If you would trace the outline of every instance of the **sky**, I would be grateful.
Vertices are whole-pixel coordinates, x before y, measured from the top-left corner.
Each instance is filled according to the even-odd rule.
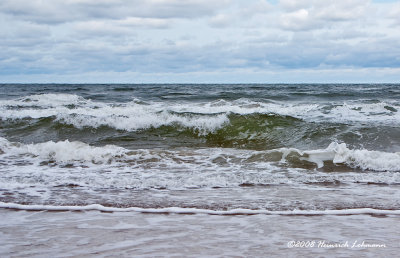
[[[0,83],[33,83],[386,83],[400,83],[400,1],[380,0],[209,0],[0,0]]]

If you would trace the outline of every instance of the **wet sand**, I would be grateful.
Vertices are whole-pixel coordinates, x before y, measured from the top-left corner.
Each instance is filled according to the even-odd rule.
[[[396,215],[379,216],[361,215],[284,216],[280,215],[250,215],[225,216],[202,214],[151,214],[135,212],[115,212],[111,213],[96,211],[62,211],[58,212],[0,209],[0,257],[67,257],[71,256],[88,257],[101,257],[118,256],[122,257],[143,256],[183,256],[187,257],[210,256],[232,256],[241,257],[245,256],[292,257],[304,256],[313,257],[317,256],[340,257],[369,257],[396,256],[400,250],[400,243],[398,233],[400,229],[400,216]],[[291,241],[315,241],[312,247],[294,247]]]

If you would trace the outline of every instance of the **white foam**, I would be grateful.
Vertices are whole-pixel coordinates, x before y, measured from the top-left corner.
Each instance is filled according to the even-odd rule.
[[[359,149],[351,150],[347,148],[345,143],[338,144],[333,142],[327,149],[329,150],[333,150],[335,154],[333,161],[335,163],[344,163],[354,167],[358,167],[365,170],[384,171],[400,171],[400,152],[392,153],[378,151],[360,150]]]
[[[188,115],[182,115],[174,114],[164,111],[153,110],[150,108],[138,106],[136,107],[132,106],[130,107],[107,107],[95,110],[74,110],[74,114],[61,113],[57,112],[57,116],[58,120],[75,126],[76,127],[81,128],[85,126],[92,127],[109,126],[121,130],[134,131],[142,129],[157,128],[163,126],[176,125],[197,130],[200,135],[209,133],[207,132],[212,132],[222,127],[229,122],[228,117],[224,114],[214,116]]]
[[[253,101],[246,99],[240,99],[232,101],[219,100],[211,102],[200,103],[189,105],[183,104],[173,105],[170,109],[176,112],[196,112],[206,114],[233,113],[243,115],[258,113],[263,114],[270,114],[272,113],[282,115],[286,115],[296,117],[298,117],[302,114],[308,113],[319,109],[320,106],[317,104],[303,104],[281,103],[277,102],[273,103],[268,103]]]
[[[320,168],[324,166],[324,161],[333,161],[335,158],[335,153],[334,151],[330,151],[329,146],[328,149],[322,150],[317,150],[305,151],[304,153],[308,155],[308,157],[307,158],[303,158],[301,159],[307,160],[316,164],[317,164],[318,168]]]
[[[258,214],[273,215],[359,215],[363,214],[384,215],[400,215],[400,210],[385,210],[368,208],[333,210],[287,210],[280,211],[244,209],[218,210],[213,210],[193,208],[170,207],[162,208],[150,208],[130,207],[126,208],[108,207],[98,204],[94,204],[83,206],[65,206],[43,205],[25,205],[21,204],[0,202],[0,208],[24,210],[37,211],[86,211],[95,210],[107,212],[129,212],[152,213],[164,213],[187,214],[198,214],[221,215],[254,215]]]
[[[287,182],[287,178],[278,173],[273,174],[269,172],[283,170],[279,167],[262,161],[258,162],[246,163],[246,159],[253,155],[252,151],[228,149],[202,149],[198,150],[192,149],[170,150],[129,150],[115,146],[94,147],[80,142],[72,142],[66,141],[29,144],[12,143],[0,137],[0,148],[4,153],[0,155],[0,160],[4,165],[2,169],[3,176],[0,180],[0,188],[9,189],[32,189],[31,186],[40,187],[74,184],[73,185],[87,186],[92,189],[104,187],[139,189],[178,189],[224,187],[235,187],[241,184],[273,184],[278,182],[283,183]],[[73,169],[62,166],[66,163],[75,165]],[[43,165],[43,161],[52,161],[51,166]]]
[[[135,100],[131,102],[115,104],[109,103],[98,103],[87,101],[81,97],[75,95],[61,94],[45,94],[41,95],[35,95],[20,99],[0,102],[0,118],[7,119],[37,118],[50,117],[56,117],[57,121],[73,125],[78,128],[107,126],[122,130],[133,131],[142,129],[155,128],[167,125],[177,125],[188,128],[193,128],[200,134],[204,134],[214,131],[229,122],[227,114],[211,115],[206,116],[197,113],[191,114],[175,113],[169,108],[169,104],[163,103],[152,103],[152,105],[143,104]],[[19,109],[10,108],[11,107],[19,107]],[[27,103],[25,99],[30,99]],[[32,99],[35,100],[32,104]]]
[[[392,153],[377,151],[373,151],[362,149],[348,149],[345,143],[340,144],[335,142],[329,145],[326,149],[320,152],[325,160],[332,160],[335,164],[343,163],[353,167],[357,167],[364,170],[383,171],[400,171],[400,152]],[[312,152],[308,152],[310,156],[309,160],[311,161],[318,160],[318,157]]]
[[[80,96],[72,94],[56,94],[48,93],[50,94],[45,94],[31,95],[19,98],[12,100],[0,100],[0,106],[6,106],[33,107],[31,106],[44,108],[55,107],[66,105],[88,105],[92,102],[89,100],[87,100]]]
[[[174,151],[140,150],[132,151],[113,145],[108,145],[100,147],[96,147],[77,141],[71,142],[67,140],[58,142],[51,141],[42,143],[32,144],[11,143],[4,138],[0,137],[0,149],[3,157],[11,157],[17,155],[33,156],[43,160],[59,162],[63,163],[76,161],[80,162],[109,163],[113,161],[127,162],[149,160],[153,159],[164,165],[169,162],[174,166],[178,164],[181,166],[187,162],[189,166],[203,163],[204,167],[217,165],[213,161],[219,157],[225,160],[230,160],[229,154],[235,159],[244,160],[258,153],[269,153],[278,152],[282,153],[282,158],[281,162],[284,162],[287,155],[294,152],[301,156],[300,158],[316,164],[319,168],[324,166],[324,161],[331,161],[336,164],[347,164],[348,166],[360,168],[364,170],[381,171],[400,171],[400,152],[393,153],[360,149],[348,149],[345,143],[341,143],[333,142],[325,149],[303,151],[293,148],[286,148],[257,152],[244,150],[226,149],[214,149],[185,151]],[[234,161],[229,165],[235,166]],[[257,160],[257,162],[262,162],[262,160]]]
[[[343,143],[332,142],[326,149],[310,150],[303,151],[295,148],[283,148],[278,150],[283,153],[281,162],[286,162],[286,157],[291,153],[296,153],[301,156],[300,159],[315,163],[321,169],[324,165],[324,161],[331,161],[336,164],[345,164],[351,167],[357,167],[364,170],[379,171],[387,171],[400,172],[400,152],[393,153],[378,151],[372,151],[364,149],[350,149]]]
[[[105,188],[122,189],[159,189],[178,190],[195,188],[200,189],[208,189],[216,187],[231,187],[236,188],[242,185],[290,185],[298,187],[310,183],[333,183],[338,182],[348,184],[371,183],[396,184],[400,183],[400,173],[384,172],[378,173],[367,171],[361,173],[352,171],[337,173],[327,173],[320,171],[282,165],[279,161],[279,153],[285,160],[285,155],[294,153],[301,158],[323,165],[323,160],[333,160],[356,166],[353,160],[335,160],[335,156],[353,152],[342,145],[334,143],[325,150],[303,151],[295,149],[280,149],[268,151],[260,151],[214,148],[202,149],[194,149],[188,148],[172,150],[129,150],[116,146],[95,147],[84,143],[67,141],[30,144],[12,143],[0,137],[0,162],[2,163],[0,183],[0,188],[27,194],[31,196],[44,195],[43,189],[53,191],[55,186],[77,185],[86,191]],[[380,164],[384,159],[380,158],[373,160],[366,158],[366,163],[361,164],[370,170],[375,169],[382,171],[389,169],[396,169],[398,160],[388,164]],[[383,157],[391,154],[379,153]],[[270,162],[272,156],[275,161]],[[66,164],[75,166],[62,166]],[[374,162],[378,164],[373,167]]]
[[[172,106],[171,109],[177,112],[197,112],[210,114],[215,113],[234,113],[244,115],[256,113],[265,114],[276,114],[286,116],[290,116],[311,121],[329,120],[335,122],[366,122],[373,123],[396,124],[400,124],[400,112],[393,112],[393,108],[399,110],[400,106],[398,102],[389,101],[377,103],[365,103],[358,101],[349,103],[345,102],[331,103],[318,102],[314,103],[302,103],[272,102],[266,102],[254,101],[246,99],[238,99],[240,100],[229,101],[221,100],[193,105],[182,105]]]
[[[378,122],[388,124],[398,124],[400,121],[400,113],[390,110],[395,107],[396,110],[400,108],[399,104],[393,103],[381,102],[379,103],[345,103],[338,105],[331,109],[329,113],[324,116],[329,119],[333,119],[334,121],[345,122],[353,121],[374,123]]]
[[[76,141],[72,142],[68,141],[68,140],[56,142],[50,141],[42,143],[32,144],[11,143],[4,138],[0,137],[0,150],[8,157],[18,155],[31,155],[40,159],[65,163],[66,162],[72,162],[77,161],[82,162],[105,163],[113,161],[116,158],[123,158],[126,154],[126,149],[112,145],[109,145],[101,147],[94,147],[84,143]]]
[[[364,103],[361,101],[349,103],[298,103],[276,102],[264,102],[242,99],[231,101],[220,100],[216,101],[195,103],[187,102],[161,102],[153,101],[148,103],[135,99],[128,103],[112,103],[94,102],[72,94],[44,94],[29,96],[13,100],[0,100],[0,118],[5,119],[38,118],[55,116],[58,121],[74,125],[79,128],[86,126],[91,127],[108,126],[118,129],[132,131],[150,128],[155,128],[165,125],[179,125],[183,127],[194,128],[201,134],[212,132],[229,123],[228,115],[233,113],[243,115],[258,113],[263,114],[275,114],[303,119],[311,121],[321,121],[321,120],[346,123],[361,122],[391,124],[400,124],[400,112],[394,111],[400,108],[399,102]]]

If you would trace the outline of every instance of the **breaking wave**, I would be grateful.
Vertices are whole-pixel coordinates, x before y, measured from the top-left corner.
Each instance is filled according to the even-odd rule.
[[[43,94],[28,96],[12,100],[0,100],[0,123],[7,137],[24,142],[38,142],[51,139],[57,141],[66,139],[86,141],[100,145],[115,143],[128,147],[137,144],[136,148],[146,148],[153,143],[165,141],[167,146],[198,147],[217,147],[262,150],[269,150],[289,146],[300,148],[314,148],[320,146],[326,146],[332,141],[345,142],[357,148],[367,148],[388,151],[396,151],[400,142],[397,136],[400,119],[399,104],[390,100],[384,101],[360,101],[333,103],[290,103],[266,100],[260,101],[246,99],[187,102],[181,101],[145,101],[135,98],[128,102],[109,103],[94,101],[72,94]],[[42,137],[44,130],[48,138]]]
[[[203,134],[217,130],[230,122],[232,114],[243,116],[254,114],[284,116],[310,121],[334,121],[340,123],[369,122],[373,123],[394,124],[398,125],[400,121],[399,105],[395,103],[378,102],[370,103],[365,103],[361,101],[350,103],[343,102],[330,104],[322,103],[282,103],[274,101],[254,101],[246,99],[240,99],[231,101],[221,100],[206,102],[189,103],[165,102],[146,102],[135,98],[129,103],[110,103],[96,102],[71,94],[44,94],[29,96],[13,100],[6,100],[0,101],[0,119],[36,119],[48,117],[54,117],[56,121],[74,126],[78,128],[87,127],[97,128],[101,126],[108,126],[120,130],[133,131],[169,125],[177,125],[188,128],[193,128]]]
[[[35,158],[42,161],[50,161],[58,163],[79,162],[77,163],[90,162],[94,164],[101,164],[115,162],[135,163],[154,162],[162,163],[168,161],[177,165],[181,165],[186,163],[196,165],[201,160],[217,160],[226,161],[227,158],[237,160],[229,165],[241,164],[244,162],[250,163],[263,162],[273,162],[288,163],[292,166],[309,168],[308,163],[312,163],[321,168],[328,164],[338,165],[343,164],[352,168],[358,168],[363,170],[380,171],[391,171],[396,172],[400,171],[400,152],[393,153],[360,149],[349,149],[345,143],[332,142],[326,149],[312,150],[301,150],[293,148],[285,148],[263,151],[255,151],[228,149],[211,149],[208,153],[206,149],[194,150],[187,149],[164,151],[166,150],[130,150],[113,145],[109,145],[101,147],[96,147],[77,141],[71,142],[67,140],[58,142],[49,141],[44,143],[30,144],[12,143],[5,139],[0,137],[0,158],[9,160],[18,157]]]

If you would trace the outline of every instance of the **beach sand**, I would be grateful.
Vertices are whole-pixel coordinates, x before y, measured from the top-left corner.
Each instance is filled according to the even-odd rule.
[[[279,215],[247,215],[225,216],[201,214],[161,214],[132,212],[68,211],[51,212],[47,211],[29,211],[6,209],[0,209],[0,257],[67,257],[71,256],[88,257],[94,256],[99,257],[117,256],[121,257],[144,256],[182,256],[187,257],[210,256],[230,256],[237,257],[250,256],[279,257],[283,256],[294,257],[302,256],[314,257],[320,255],[334,257],[369,257],[396,256],[400,248],[398,233],[400,229],[400,217],[393,215],[383,216],[361,215],[287,216]],[[313,247],[293,247],[291,241],[315,241]],[[377,245],[374,247],[367,247],[367,245]]]

